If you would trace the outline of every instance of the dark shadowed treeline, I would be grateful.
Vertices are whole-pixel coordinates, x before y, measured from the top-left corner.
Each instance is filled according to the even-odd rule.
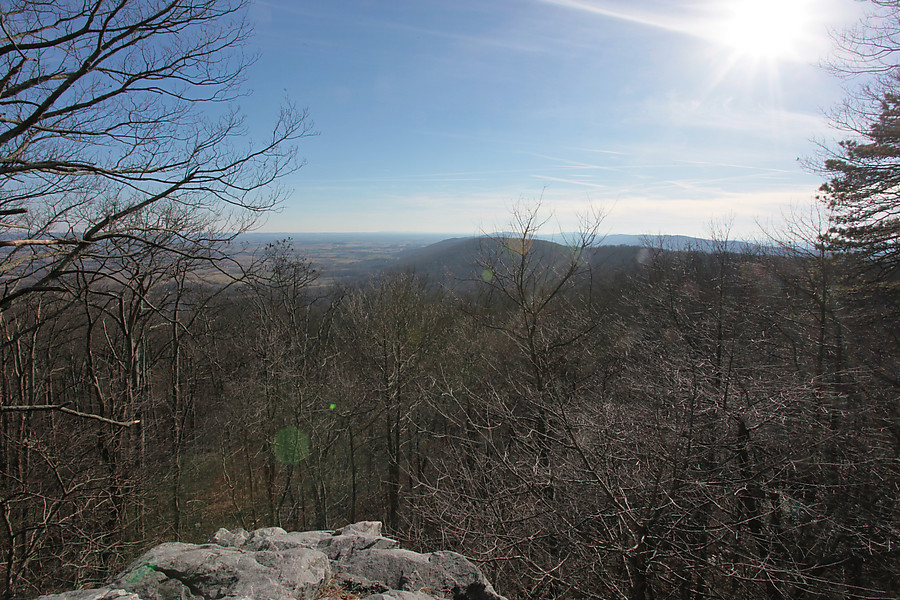
[[[900,492],[896,311],[887,285],[869,286],[851,260],[800,240],[764,251],[732,253],[723,234],[716,247],[693,251],[646,247],[623,269],[602,269],[592,262],[592,228],[565,247],[536,240],[537,214],[525,210],[507,236],[481,242],[468,281],[450,288],[408,273],[389,274],[348,289],[319,287],[314,267],[284,242],[265,248],[242,281],[225,288],[203,284],[204,261],[142,245],[130,249],[96,246],[79,271],[62,279],[64,291],[34,294],[2,313],[0,445],[1,571],[4,597],[25,598],[66,587],[94,585],[155,541],[201,541],[218,527],[334,528],[359,519],[383,520],[391,533],[423,548],[457,549],[480,562],[510,598],[890,598],[900,589]]]

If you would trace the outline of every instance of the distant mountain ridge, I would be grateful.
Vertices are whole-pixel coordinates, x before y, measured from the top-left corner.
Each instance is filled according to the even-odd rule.
[[[502,232],[469,235],[449,233],[354,232],[252,232],[238,235],[237,241],[253,244],[263,244],[289,238],[299,247],[324,243],[345,244],[390,244],[413,248],[439,244],[447,241],[513,235]],[[604,236],[598,236],[595,245],[600,246],[620,246],[659,247],[673,250],[706,249],[719,247],[721,242],[712,239],[673,234],[608,234]],[[536,235],[536,238],[565,245],[580,236],[577,232]],[[757,246],[756,243],[743,240],[727,240],[728,249],[734,251]]]
[[[724,241],[681,235],[659,234],[652,235],[648,234],[609,234],[598,238],[596,242],[596,246],[625,246],[652,247],[678,251],[692,250],[707,251],[719,249],[724,244],[728,251],[739,252],[758,247],[756,243],[743,240],[730,240]],[[556,234],[543,238],[565,244],[567,240],[573,239],[578,234]]]
[[[250,233],[238,236],[234,246],[248,257],[272,242],[290,238],[298,255],[309,259],[322,276],[320,283],[349,283],[387,272],[406,271],[415,272],[435,282],[457,282],[477,280],[479,276],[477,266],[479,254],[485,250],[485,246],[508,237],[514,240],[518,235],[495,233],[478,236],[445,236],[441,234],[367,233]],[[590,263],[596,270],[606,272],[631,265],[640,260],[641,249],[650,247],[673,251],[690,251],[710,252],[722,249],[723,243],[714,240],[677,235],[654,235],[610,234],[598,239],[588,254]],[[534,244],[544,256],[540,260],[554,262],[568,252],[578,233],[536,236]],[[729,241],[724,247],[733,252],[742,252],[757,246],[745,241]]]
[[[481,279],[483,270],[504,253],[517,251],[505,247],[505,240],[518,241],[515,237],[504,238],[497,235],[476,237],[451,238],[425,247],[403,252],[385,271],[403,271],[414,272],[430,280],[456,285]],[[583,260],[596,270],[608,273],[636,263],[642,250],[640,245],[599,245],[585,249]],[[535,239],[530,242],[529,252],[533,254],[534,268],[564,268],[571,264],[572,250],[570,246],[546,239]]]

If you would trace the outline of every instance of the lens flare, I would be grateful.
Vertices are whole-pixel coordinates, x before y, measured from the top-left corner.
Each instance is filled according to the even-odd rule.
[[[273,447],[276,459],[281,463],[285,465],[294,465],[298,464],[309,456],[310,452],[310,439],[308,435],[296,427],[284,427],[277,432],[274,440]]]

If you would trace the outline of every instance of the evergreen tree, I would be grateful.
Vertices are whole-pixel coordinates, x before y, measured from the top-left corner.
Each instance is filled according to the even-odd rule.
[[[831,212],[831,226],[825,239],[833,249],[850,253],[875,270],[879,278],[894,279],[900,264],[900,95],[886,93],[882,100],[880,113],[858,139],[842,141],[834,157],[825,161],[825,170],[833,176],[821,189],[826,194],[825,199]]]

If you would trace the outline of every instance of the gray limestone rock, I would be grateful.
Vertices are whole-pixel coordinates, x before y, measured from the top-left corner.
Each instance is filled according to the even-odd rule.
[[[423,593],[403,591],[398,591],[394,590],[385,593],[381,593],[364,597],[363,600],[440,600],[433,596]]]
[[[349,557],[363,550],[374,549],[394,549],[399,548],[399,543],[395,540],[380,536],[357,535],[343,533],[336,535],[320,540],[315,547],[326,554],[331,561],[339,561]]]
[[[250,537],[250,533],[241,528],[234,531],[230,531],[221,527],[208,539],[208,543],[215,544],[225,547],[242,547]]]
[[[291,548],[280,552],[264,551],[247,551],[210,544],[202,545],[169,543],[158,546],[142,556],[112,582],[112,586],[137,594],[143,600],[181,600],[193,598],[213,599],[246,597],[261,600],[287,600],[293,598],[311,599],[331,574],[327,557],[318,551],[305,548]]]
[[[137,595],[121,589],[113,589],[109,587],[103,587],[90,590],[79,590],[58,594],[42,596],[41,599],[50,600],[141,600]]]
[[[502,600],[477,567],[464,557],[453,552],[437,552],[422,554],[399,548],[398,542],[382,536],[381,523],[369,521],[352,524],[334,531],[286,532],[283,528],[273,527],[252,531],[220,529],[211,536],[207,544],[168,543],[157,546],[139,558],[105,587],[41,597],[40,600],[305,600],[343,597],[348,592],[369,600]]]
[[[318,549],[320,543],[333,537],[330,531],[310,531],[308,532],[275,532],[266,536],[258,535],[255,531],[243,548],[247,550],[258,551],[278,551],[296,548]]]
[[[428,593],[443,598],[451,598],[455,600],[499,600],[500,598],[478,568],[461,555],[453,552],[438,552],[423,554],[401,549],[381,549],[373,548],[358,551],[335,563],[335,569],[382,581],[390,588],[396,590]]]
[[[336,530],[335,535],[354,535],[368,537],[380,537],[382,534],[382,523],[379,521],[362,521],[356,523],[350,524],[340,529]]]

